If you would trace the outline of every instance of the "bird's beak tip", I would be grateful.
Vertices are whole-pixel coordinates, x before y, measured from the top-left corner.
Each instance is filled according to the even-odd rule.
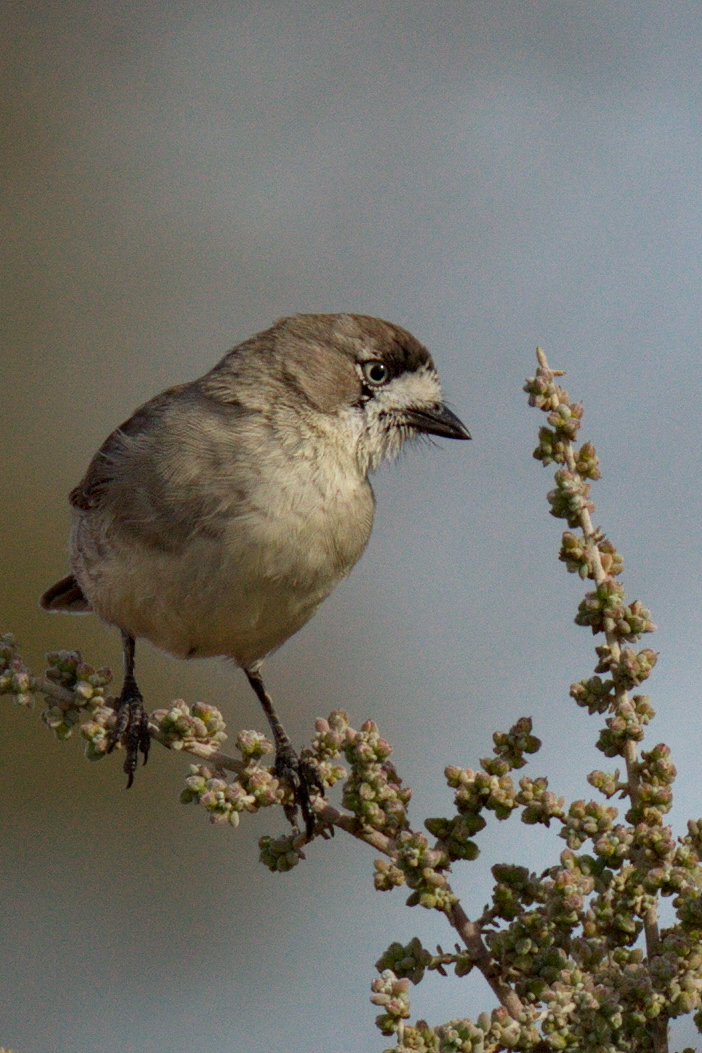
[[[407,420],[420,432],[455,439],[468,440],[472,438],[471,434],[462,422],[444,403],[438,404],[440,405],[411,410],[407,414]]]

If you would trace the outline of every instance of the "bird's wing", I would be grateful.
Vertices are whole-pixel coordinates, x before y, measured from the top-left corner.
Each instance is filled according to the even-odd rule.
[[[128,456],[131,440],[137,441],[153,432],[160,422],[167,407],[185,391],[188,385],[181,385],[165,391],[141,407],[126,421],[113,431],[103,443],[93,458],[82,480],[69,494],[69,500],[72,507],[81,511],[88,511],[99,508],[107,497],[111,486]]]
[[[237,494],[242,492],[242,459],[238,456],[243,441],[240,424],[251,412],[235,404],[216,404],[205,397],[195,383],[170,389],[146,404],[108,437],[93,459],[82,481],[69,495],[72,506],[83,520],[110,521],[111,528],[128,533],[141,545],[172,551],[197,534],[217,534],[223,520],[236,515]]]

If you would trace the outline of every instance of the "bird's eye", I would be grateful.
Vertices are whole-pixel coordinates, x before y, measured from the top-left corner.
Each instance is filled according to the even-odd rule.
[[[384,384],[389,378],[389,372],[388,368],[382,361],[372,360],[364,363],[362,368],[365,379],[371,384],[376,386]]]

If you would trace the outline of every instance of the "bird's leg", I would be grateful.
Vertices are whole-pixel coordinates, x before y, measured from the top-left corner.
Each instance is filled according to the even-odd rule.
[[[127,788],[131,787],[138,762],[139,752],[143,755],[143,764],[147,762],[150,745],[150,737],[148,727],[148,716],[143,704],[143,698],[136,682],[134,674],[135,654],[135,639],[123,631],[124,680],[116,711],[116,723],[110,737],[107,753],[111,752],[122,739],[126,748],[126,756],[123,768],[128,777]]]
[[[305,825],[306,834],[308,839],[312,837],[315,825],[315,815],[311,802],[311,791],[324,796],[324,787],[317,771],[312,764],[300,759],[294,749],[276,713],[270,696],[266,691],[259,671],[245,670],[248,679],[262,706],[268,720],[273,736],[276,754],[275,761],[275,774],[292,788],[295,804],[291,809],[286,809],[287,818],[295,824],[296,806],[299,805]]]

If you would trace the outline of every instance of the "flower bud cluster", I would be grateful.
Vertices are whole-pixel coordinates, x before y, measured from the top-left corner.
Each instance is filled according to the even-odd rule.
[[[535,376],[527,379],[522,389],[529,394],[528,405],[537,408],[547,413],[557,410],[561,405],[568,406],[569,402],[568,392],[555,383],[553,379],[554,373],[540,368]]]
[[[544,887],[542,881],[522,866],[503,864],[497,864],[492,867],[492,873],[496,883],[493,890],[493,902],[492,915],[510,922],[535,902],[544,902]]]
[[[448,854],[440,848],[431,849],[427,840],[423,834],[403,829],[396,838],[396,850],[395,863],[404,874],[407,885],[413,890],[406,902],[408,906],[420,905],[426,908],[447,912],[458,901],[443,873],[450,865]]]
[[[568,440],[563,438],[559,433],[548,427],[544,426],[539,429],[538,436],[539,442],[533,453],[533,457],[542,462],[545,467],[551,463],[563,464],[567,463]]]
[[[663,932],[658,954],[651,962],[650,967],[651,977],[667,1014],[672,1018],[701,1009],[702,1001],[702,953],[699,930],[693,938],[690,932],[681,933],[671,929]]]
[[[586,780],[595,788],[599,790],[605,797],[610,798],[619,792],[627,791],[627,784],[620,781],[620,772],[617,768],[614,773],[607,773],[597,770],[589,773]]]
[[[257,807],[269,807],[276,804],[286,804],[291,799],[291,792],[287,786],[281,784],[271,768],[253,763],[247,765],[238,773],[237,778],[232,785],[239,784],[246,795],[252,797]]]
[[[533,723],[531,717],[521,717],[512,727],[509,732],[494,732],[493,737],[494,746],[493,750],[498,760],[491,758],[481,759],[481,765],[488,774],[502,775],[511,770],[523,767],[527,763],[523,754],[534,754],[541,748],[541,740],[532,734]]]
[[[546,777],[540,777],[533,779],[523,776],[520,780],[520,790],[515,799],[517,803],[523,806],[521,821],[528,825],[540,823],[548,827],[552,818],[562,819],[564,815],[563,807],[565,798],[555,796],[548,788],[548,781]]]
[[[81,710],[72,706],[65,708],[59,705],[48,706],[41,714],[42,721],[52,731],[60,741],[64,741],[70,737],[81,719]]]
[[[682,931],[687,937],[699,943],[702,941],[702,889],[691,884],[686,884],[675,898],[673,902]]]
[[[596,840],[602,833],[610,831],[619,812],[615,807],[607,806],[595,801],[586,802],[578,799],[571,804],[560,834],[566,841],[570,849],[577,850],[589,839]]]
[[[621,972],[618,965],[611,976],[603,976],[607,955],[615,948],[623,966],[640,952],[618,947],[633,942],[641,927],[640,919],[653,901],[641,884],[641,874],[630,865],[623,874],[614,875],[595,859],[566,850],[562,852],[560,866],[552,868],[544,879],[537,879],[523,868],[502,866],[492,870],[497,880],[492,917],[502,917],[511,923],[505,930],[484,936],[493,956],[499,961],[501,975],[512,982],[519,997],[546,1001],[555,998],[554,1006],[559,1011],[570,984],[579,987],[578,968],[609,990],[620,982]],[[576,1013],[572,1020],[562,1020],[558,1027],[574,1028],[580,1018]],[[576,1041],[558,1048],[589,1049]],[[555,996],[547,991],[551,986],[558,992]]]
[[[273,750],[273,744],[257,731],[240,731],[237,737],[237,748],[241,752],[244,764],[234,777],[226,778],[223,770],[203,765],[191,765],[185,787],[180,796],[181,804],[195,803],[203,806],[213,823],[228,823],[234,827],[238,826],[241,812],[254,812],[263,807],[287,803],[291,790],[281,785],[271,768],[260,765],[260,758]],[[218,728],[221,717],[215,707],[204,707],[211,711],[204,715],[211,720],[211,729]],[[213,735],[221,734],[221,730],[214,730]],[[190,720],[190,715],[186,713],[183,719]]]
[[[662,823],[662,817],[671,810],[673,796],[671,787],[676,775],[676,769],[670,758],[670,749],[664,744],[658,744],[648,751],[642,751],[637,771],[639,784],[636,798],[627,816],[631,822],[645,823],[647,827],[659,827]]]
[[[237,735],[236,742],[237,748],[241,754],[243,759],[246,763],[258,761],[261,757],[272,752],[274,748],[273,743],[261,732],[254,730],[240,730]],[[213,711],[215,715],[219,712],[212,707],[210,707]],[[197,703],[198,706],[202,704]]]
[[[565,531],[562,536],[562,542],[559,559],[566,564],[566,569],[572,573],[577,572],[582,579],[595,578],[595,562],[593,554],[593,546],[595,542],[581,535],[577,535],[569,531]],[[609,540],[602,537],[596,543],[600,564],[605,574],[615,576],[621,573],[623,569],[623,559]]]
[[[424,948],[418,938],[414,937],[406,946],[398,942],[393,942],[376,963],[375,967],[381,973],[385,970],[391,970],[397,978],[407,978],[415,985],[421,981],[427,968],[431,968],[434,961],[434,956]]]
[[[609,947],[630,946],[636,941],[643,925],[643,920],[656,905],[656,897],[645,890],[642,872],[630,862],[624,862],[616,872],[606,871],[602,876],[607,878],[608,884],[604,891],[591,899],[588,910],[588,918],[585,928],[588,935],[595,935]]]
[[[393,863],[377,858],[374,862],[374,885],[377,891],[388,891],[405,883],[405,875],[403,871]]]
[[[589,499],[591,487],[580,475],[562,467],[555,474],[556,488],[547,494],[547,499],[551,506],[550,513],[553,517],[565,519],[570,527],[576,527],[580,525],[582,512],[593,513],[595,506]]]
[[[51,652],[46,655],[48,666],[46,673],[46,679],[72,692],[72,700],[67,703],[50,703],[42,715],[42,720],[51,729],[61,741],[67,739],[86,713],[90,714],[90,725],[96,720],[96,714],[106,708],[104,693],[105,687],[111,682],[112,674],[108,668],[95,669],[83,661],[80,651],[63,651]],[[88,749],[87,752],[92,760],[105,753]]]
[[[593,634],[601,632],[610,634],[633,643],[644,633],[655,631],[656,626],[650,619],[650,611],[642,606],[641,601],[634,601],[630,606],[623,603],[624,591],[621,583],[612,579],[605,579],[594,591],[587,594],[580,604],[575,620],[576,624],[591,627]]]
[[[383,1008],[383,1012],[376,1017],[376,1024],[383,1035],[391,1035],[399,1030],[401,1022],[410,1016],[409,987],[410,980],[405,977],[398,979],[391,969],[385,969],[379,977],[374,979],[371,984],[371,1003]]]
[[[677,846],[670,826],[654,825],[655,820],[650,822],[647,816],[644,822],[638,823],[635,829],[635,846],[643,850],[643,859],[650,869],[645,873],[644,882],[647,889],[653,890],[661,886],[661,882],[666,883],[671,879],[675,882],[675,876],[669,871],[675,858]]]
[[[613,868],[621,866],[623,861],[630,858],[635,841],[635,832],[632,827],[621,824],[617,824],[605,830],[597,837],[593,839],[593,849],[597,857],[605,862],[607,866]]]
[[[305,840],[301,834],[291,834],[273,838],[266,835],[259,839],[260,861],[273,872],[287,872],[297,865],[301,859],[305,858],[302,848]]]
[[[520,996],[540,1000],[546,1010],[540,1014],[542,1029],[551,1049],[587,1050],[649,1048],[626,1044],[629,1039],[647,1040],[651,1019],[671,1004],[674,1016],[699,1004],[700,970],[699,929],[694,939],[663,934],[660,954],[654,957],[649,976],[640,949],[616,945],[630,943],[641,927],[632,917],[643,914],[653,902],[636,884],[633,867],[623,879],[615,880],[607,894],[596,897],[593,910],[585,907],[585,899],[597,884],[592,874],[588,876],[587,858],[563,852],[561,869],[552,871],[550,881],[530,883],[525,869],[500,867],[499,876],[513,882],[515,890],[543,900],[546,908],[524,914],[507,931],[487,938],[493,955],[499,958],[501,974],[511,980]],[[586,938],[567,939],[567,931],[581,921]],[[569,947],[577,961],[568,954]]]
[[[546,780],[523,779],[518,793],[508,772],[523,766],[526,762],[524,755],[535,753],[542,743],[532,732],[532,720],[526,717],[518,720],[508,733],[496,732],[493,736],[495,756],[481,759],[482,770],[462,769],[450,764],[444,771],[448,784],[457,791],[454,800],[458,815],[450,819],[430,818],[425,821],[425,826],[438,840],[437,848],[445,852],[450,860],[472,860],[478,857],[479,850],[472,837],[486,826],[481,812],[491,809],[500,820],[506,819],[521,803],[525,808],[523,818],[526,823],[544,822],[547,826],[552,817],[560,815],[563,803],[548,791]]]
[[[439,1047],[435,1031],[423,1020],[419,1020],[413,1025],[404,1024],[401,1029],[401,1039],[398,1033],[398,1044],[383,1051],[383,1053],[438,1053]]]
[[[548,414],[547,420],[550,428],[539,428],[539,444],[532,455],[546,465],[553,462],[564,464],[568,462],[572,443],[581,425],[584,410],[582,404],[570,402],[568,392],[554,382],[554,374],[541,359],[536,377],[528,378],[523,388],[529,395],[529,405],[540,409]],[[591,443],[585,443],[573,458],[577,473],[584,478],[598,479],[600,475],[596,453]]]
[[[445,769],[445,776],[449,786],[456,789],[455,802],[459,815],[478,815],[484,809],[493,810],[498,819],[507,819],[517,806],[516,791],[513,781],[509,775],[491,775],[484,771],[474,771],[470,769],[461,769],[451,765]]]
[[[646,696],[636,696],[632,699],[625,696],[618,701],[614,715],[606,719],[606,727],[601,730],[596,746],[607,756],[612,757],[624,754],[628,741],[639,742],[644,738],[645,732],[644,727],[648,713]],[[637,705],[637,699],[644,700],[642,707]]]
[[[596,984],[589,973],[572,964],[561,971],[557,980],[541,994],[546,1009],[541,1021],[542,1030],[549,1048],[555,1051],[570,1050],[581,1052],[599,1050],[614,1053],[615,1050],[633,1048],[620,1043],[627,1041],[623,1032],[624,1016],[616,990],[605,984]]]
[[[666,865],[661,868],[660,880],[659,885],[664,895],[671,895],[692,888],[696,894],[701,889],[699,859],[696,853],[689,843],[689,839],[685,837],[679,839],[675,847],[672,865]],[[645,878],[649,880],[653,871],[649,871]]]
[[[176,699],[168,709],[157,709],[151,716],[151,721],[158,727],[165,739],[165,743],[169,748],[177,750],[189,750],[196,744],[211,746],[215,750],[227,739],[225,729],[226,725],[219,710],[214,706],[196,701],[191,707],[181,699]],[[267,747],[263,752],[269,752],[273,746],[263,739]],[[258,735],[258,732],[244,732],[245,735]]]
[[[597,675],[571,684],[570,695],[575,700],[577,705],[587,709],[590,714],[605,712],[616,703],[616,694],[614,684],[611,679],[603,680]]]
[[[577,472],[583,477],[596,481],[601,478],[601,473],[599,467],[599,462],[594,445],[590,442],[586,442],[575,454],[575,467]],[[611,546],[612,552],[615,552],[614,547]],[[581,409],[580,417],[582,417],[582,406]]]
[[[8,694],[12,696],[15,704],[29,707],[33,702],[31,678],[29,673],[17,652],[14,634],[8,633],[0,637],[0,694]]]
[[[629,690],[639,685],[648,678],[657,661],[657,653],[648,647],[636,653],[631,647],[615,648],[608,645],[600,645],[596,649],[599,660],[595,670],[597,673],[606,672],[611,675],[614,683],[618,690]]]
[[[602,538],[597,545],[600,555],[600,561],[604,574],[611,576],[616,576],[622,573],[624,569],[624,565],[623,558],[617,550],[612,542],[605,538]]]
[[[480,815],[469,811],[464,815],[459,815],[449,819],[441,817],[426,819],[424,824],[429,833],[438,839],[437,847],[446,852],[451,862],[460,859],[470,861],[476,859],[479,854],[479,847],[471,838],[486,826],[485,819]]]
[[[71,651],[63,650],[56,652],[49,652],[46,656],[48,667],[46,671],[47,679],[77,693],[81,699],[88,701],[96,694],[100,695],[104,694],[104,686],[111,682],[112,676],[111,671],[107,668],[95,669],[83,661],[80,651],[75,650]]]
[[[650,787],[670,787],[675,779],[677,771],[670,758],[670,748],[661,742],[648,751],[642,751],[639,766],[639,775],[642,785],[641,790]],[[668,804],[670,799],[666,795],[665,800]],[[666,806],[665,811],[670,810]]]
[[[491,1014],[481,1013],[476,1022],[466,1019],[455,1019],[433,1029],[439,1044],[435,1047],[438,1053],[491,1053],[502,1050],[530,1050],[538,1043],[540,1037],[535,1024],[536,1015],[531,1007],[525,1007],[518,1020],[513,1018],[502,1005],[493,1010]]]
[[[457,1018],[437,1027],[435,1033],[437,1039],[439,1053],[485,1053],[486,1049],[510,1048],[503,1046],[488,1045],[489,1041],[490,1021],[484,1019],[487,1014],[481,1014],[483,1019],[476,1023],[467,1018]],[[509,1018],[505,1022],[507,1026],[514,1034],[510,1038],[516,1038],[515,1028],[518,1032],[518,1025]]]
[[[342,754],[347,741],[349,726],[348,716],[344,710],[332,711],[328,719],[319,718],[315,723],[316,733],[312,740],[311,749],[303,752],[312,758],[319,776],[325,787],[329,788],[347,776],[347,770],[342,765],[331,763]]]
[[[661,943],[661,954],[657,954],[647,963],[642,960],[642,951],[637,948],[617,948],[600,956],[597,963],[588,963],[587,968],[572,968],[566,971],[552,989],[543,994],[548,1006],[547,1023],[543,1030],[550,1037],[557,1032],[567,1043],[560,1047],[584,1050],[610,1049],[641,1050],[652,1049],[652,1024],[662,1014],[675,1016],[685,1011],[686,997],[678,997],[687,984],[687,977],[679,984],[676,957],[679,963],[690,948],[679,946],[668,951],[665,936]],[[690,958],[699,957],[699,951]]]
[[[549,878],[544,881],[545,898],[545,915],[558,929],[565,930],[569,933],[583,921],[587,898],[596,888],[596,876],[589,857],[576,855],[573,851],[566,849],[561,853],[561,866],[552,868]]]
[[[691,865],[694,861],[699,862],[702,860],[702,820],[688,820],[687,825],[688,834],[681,840],[681,845],[685,848],[691,860]]]
[[[344,753],[352,771],[343,789],[343,803],[364,826],[392,836],[408,827],[407,805],[411,797],[411,789],[402,787],[402,783],[394,767],[388,760],[393,748],[380,736],[376,723],[369,720],[364,723],[359,732],[347,727],[345,732]]]
[[[251,794],[247,794],[240,782],[236,780],[229,782],[221,774],[205,765],[190,765],[190,775],[186,778],[185,789],[181,792],[180,799],[183,804],[194,803],[201,804],[209,814],[211,822],[216,823],[226,822],[235,827],[239,824],[241,812],[246,810],[252,812],[257,810],[255,797]]]
[[[525,1008],[518,1019],[514,1019],[501,1005],[490,1014],[482,1012],[475,1023],[467,1018],[457,1018],[432,1028],[423,1020],[419,1020],[414,1025],[402,1024],[397,1025],[398,1044],[383,1053],[495,1053],[512,1050],[530,1050],[539,1046],[540,1035],[536,1026],[536,1014],[531,1007]],[[381,1029],[385,1022],[384,1017],[380,1016],[375,1021]]]
[[[524,911],[511,922],[508,927],[497,932],[487,932],[484,937],[493,958],[499,963],[500,975],[513,985],[520,998],[531,1000],[540,997],[541,992],[558,974],[568,962],[567,953],[558,944],[560,933],[556,921],[548,917],[544,908]]]
[[[580,427],[583,410],[582,404],[567,402],[567,392],[563,391],[566,399],[550,412],[547,417],[548,424],[553,428],[556,433],[571,442],[574,440]]]
[[[111,732],[114,727],[116,716],[115,709],[110,705],[98,706],[91,714],[91,719],[82,723],[80,729],[81,734],[86,741],[85,752],[87,759],[94,761],[100,760],[107,754],[111,739]]]
[[[320,718],[315,721],[316,732],[312,740],[312,748],[318,761],[333,760],[342,754],[346,745],[349,731],[354,732],[350,727],[348,715],[344,710],[336,710],[331,712],[327,719]]]
[[[290,792],[281,785],[271,769],[254,765],[245,767],[235,778],[228,781],[215,771],[203,765],[192,765],[180,798],[182,803],[199,803],[208,811],[212,822],[228,822],[234,826],[238,825],[241,811],[255,812],[261,807],[266,807],[286,802]]]

